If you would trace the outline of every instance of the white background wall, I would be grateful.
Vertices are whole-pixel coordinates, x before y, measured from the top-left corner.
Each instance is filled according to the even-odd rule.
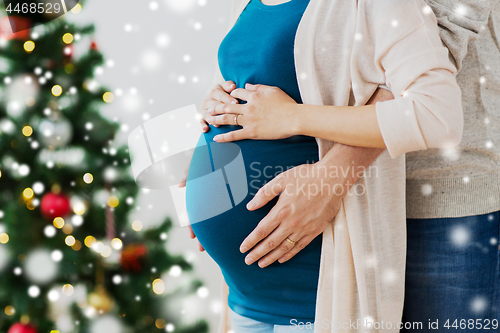
[[[117,139],[117,144],[126,144],[129,132],[148,119],[183,106],[200,103],[211,83],[216,62],[217,49],[227,30],[229,21],[230,0],[149,0],[143,1],[121,0],[87,0],[80,14],[66,14],[67,18],[74,22],[95,24],[96,32],[93,38],[100,50],[108,60],[112,60],[113,66],[103,66],[103,74],[95,76],[98,82],[107,86],[115,93],[115,101],[103,109],[103,113],[112,118],[116,117],[124,126]],[[173,252],[185,254],[195,265],[194,276],[201,278],[209,289],[209,297],[202,299],[196,296],[187,304],[176,304],[179,311],[184,307],[185,313],[180,315],[187,321],[202,317],[209,320],[213,333],[220,322],[216,304],[221,300],[221,276],[219,268],[207,254],[198,252],[196,242],[190,239],[186,229],[177,227],[169,234],[168,249]],[[175,217],[173,206],[166,198],[166,193],[160,190],[142,191],[138,204],[140,210],[134,212],[134,218],[140,219],[146,227],[160,222],[167,216]],[[89,40],[80,42],[75,49],[75,56],[88,46]],[[178,283],[172,279],[165,283]],[[165,311],[175,311],[166,307]]]

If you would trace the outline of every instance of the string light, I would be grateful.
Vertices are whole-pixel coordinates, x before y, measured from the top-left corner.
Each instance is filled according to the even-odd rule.
[[[53,224],[54,226],[59,229],[63,228],[65,223],[64,219],[61,217],[56,217],[55,219],[54,217]]]
[[[142,230],[143,226],[142,222],[138,220],[134,220],[132,224],[132,228],[133,230],[138,232],[138,231]]]
[[[46,237],[51,238],[55,236],[56,234],[56,230],[53,226],[49,225],[47,225],[44,229],[44,233]]]
[[[96,242],[96,241],[95,237],[94,237],[90,235],[85,238],[84,243],[87,247],[91,248]]]
[[[74,38],[72,34],[70,33],[65,33],[62,38],[64,43],[69,44],[73,42]]]
[[[114,94],[110,92],[105,92],[103,96],[103,100],[107,103],[109,103],[113,102],[114,98]]]
[[[73,295],[74,291],[74,287],[70,284],[65,284],[62,288],[62,292],[64,295],[69,296]]]
[[[162,329],[165,328],[166,324],[166,321],[162,319],[157,319],[155,322],[155,324],[158,329]]]
[[[160,279],[156,279],[153,281],[152,288],[154,292],[154,293],[159,294],[163,294],[165,290],[165,286],[163,281]]]
[[[123,245],[122,241],[118,238],[114,238],[113,240],[112,238],[111,244],[112,248],[116,249],[114,250],[119,250],[121,249]]]
[[[24,49],[27,53],[31,53],[35,48],[35,43],[33,41],[29,40],[24,43]]]
[[[34,210],[38,204],[38,200],[36,199],[32,200],[30,200],[26,203],[26,207],[30,210]]]
[[[110,246],[104,245],[101,250],[100,253],[103,257],[108,257],[112,254],[112,250]]]
[[[27,137],[31,136],[33,134],[33,130],[31,126],[24,126],[22,130],[23,135],[25,135]]]
[[[66,245],[71,246],[73,246],[75,243],[75,238],[72,236],[70,235],[66,237],[65,240]]]
[[[73,210],[76,215],[82,215],[84,214],[86,209],[84,204],[81,202],[79,202],[74,205]]]
[[[70,224],[65,224],[62,229],[63,232],[68,235],[72,233],[73,229],[73,226]]]
[[[14,307],[9,305],[10,306],[6,306],[4,310],[6,315],[11,316],[15,314],[15,312],[16,312]]]
[[[63,254],[62,251],[55,249],[57,250],[55,250],[51,252],[51,256],[52,260],[56,262],[60,262],[63,258]]]
[[[31,199],[34,195],[34,193],[32,189],[30,188],[26,188],[23,192],[23,197],[27,200]]]
[[[84,182],[88,184],[92,183],[93,179],[93,175],[89,173],[86,173],[83,177]]]
[[[110,196],[108,200],[108,206],[112,207],[113,208],[117,207],[119,203],[119,199],[115,196]]]
[[[119,284],[123,283],[122,282],[122,277],[119,275],[114,275],[112,279],[113,283],[118,285]]]
[[[35,298],[39,296],[40,294],[40,289],[38,286],[34,285],[33,285],[28,288],[28,295],[33,298]]]
[[[7,233],[1,233],[0,236],[0,243],[4,244],[8,243],[9,239],[9,237]]]
[[[71,219],[72,225],[77,227],[82,225],[83,223],[83,217],[80,215],[75,215],[71,217]]]
[[[57,97],[58,97],[62,94],[63,90],[61,86],[59,85],[54,85],[51,90],[52,94]]]
[[[74,246],[73,244],[72,249],[75,251],[79,251],[81,249],[82,245],[80,241],[78,240],[76,240]]]

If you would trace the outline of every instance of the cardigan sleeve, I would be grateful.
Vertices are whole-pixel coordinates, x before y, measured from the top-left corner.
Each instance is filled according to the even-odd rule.
[[[380,0],[370,5],[367,23],[367,28],[372,37],[375,61],[377,65],[385,74],[386,84],[393,92],[395,100],[376,103],[376,113],[380,129],[389,154],[393,159],[404,153],[431,148],[445,148],[455,146],[460,142],[463,129],[463,116],[461,102],[461,92],[455,78],[456,68],[449,60],[448,51],[443,45],[440,39],[435,16],[423,1],[415,0],[398,1],[394,0]]]
[[[491,12],[494,6],[500,4],[500,0],[462,0],[459,2],[455,0],[426,0],[436,16],[440,30],[440,36],[443,43],[450,51],[450,58],[454,63],[459,72],[461,69],[463,59],[467,53],[467,49],[469,41],[476,40],[481,30],[487,24]]]

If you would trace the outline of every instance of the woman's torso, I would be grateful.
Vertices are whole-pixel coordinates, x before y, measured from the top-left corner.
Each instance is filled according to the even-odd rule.
[[[259,188],[283,171],[298,165],[317,162],[318,158],[317,144],[313,137],[296,136],[282,140],[243,140],[235,143],[240,151],[244,161],[248,193],[244,200],[234,206],[223,213],[192,225],[194,231],[202,245],[219,266],[230,289],[228,300],[229,306],[237,313],[260,321],[277,324],[290,324],[290,319],[305,320],[314,320],[315,307],[321,248],[321,235],[317,237],[303,250],[290,260],[282,264],[276,262],[262,269],[255,263],[249,266],[244,261],[246,254],[239,253],[239,246],[269,212],[276,203],[276,199],[257,211],[251,212],[246,209],[246,205],[253,197]],[[309,0],[293,0],[279,5],[267,6],[256,0],[252,0],[245,9],[232,29],[221,44],[219,51],[219,65],[225,80],[233,80],[239,88],[244,88],[245,83],[263,84],[279,87],[298,102],[302,103],[297,83],[293,53],[295,32]],[[236,126],[222,126],[218,128],[211,126],[209,131],[201,136],[199,152],[195,151],[189,172],[187,188],[187,208],[190,219],[199,215],[200,201],[220,196],[210,189],[215,188],[210,181],[197,181],[197,185],[189,184],[202,170],[217,171],[215,157],[202,153],[203,141],[212,143],[215,135],[240,128]],[[231,180],[225,175],[227,190],[231,194]],[[230,144],[218,144],[222,150]]]

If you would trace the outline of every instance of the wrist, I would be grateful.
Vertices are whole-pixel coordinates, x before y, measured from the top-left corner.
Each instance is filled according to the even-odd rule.
[[[350,157],[349,150],[352,149],[358,149],[355,147],[345,146],[336,142],[334,145],[326,155],[316,163],[319,173],[318,174],[328,182],[344,185],[351,184],[357,181],[357,175],[356,170],[357,164],[355,160]]]
[[[292,105],[291,105],[289,117],[290,123],[290,129],[291,135],[304,135],[304,130],[303,125],[305,122],[303,118],[304,117],[304,113],[302,109],[303,104],[294,104]]]
[[[315,170],[313,171],[316,175],[316,183],[319,189],[320,194],[329,198],[328,201],[337,200],[342,198],[346,195],[350,188],[352,180],[343,173],[344,169],[342,165],[338,165],[333,163],[326,163],[321,160],[315,164]]]

